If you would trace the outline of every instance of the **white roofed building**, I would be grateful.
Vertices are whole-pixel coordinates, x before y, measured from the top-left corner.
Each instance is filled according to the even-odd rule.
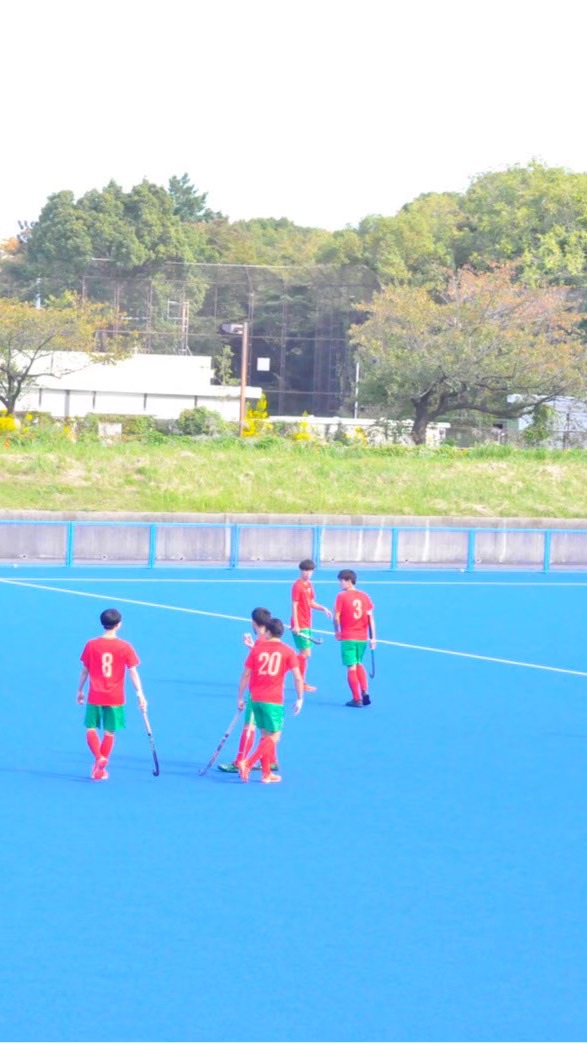
[[[200,406],[216,411],[227,421],[239,421],[240,387],[236,385],[216,385],[212,383],[214,375],[211,356],[199,356],[143,354],[137,353],[117,363],[93,363],[86,354],[74,352],[54,352],[50,359],[44,358],[38,366],[44,370],[17,400],[16,412],[41,411],[62,418],[84,416],[91,413],[152,416],[159,419],[176,419],[182,411]],[[261,387],[246,387],[246,398],[254,402],[262,396]]]

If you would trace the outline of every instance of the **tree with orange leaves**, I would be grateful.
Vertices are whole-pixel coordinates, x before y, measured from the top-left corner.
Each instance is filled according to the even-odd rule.
[[[113,319],[109,309],[101,305],[84,302],[72,295],[67,295],[57,300],[48,301],[41,309],[31,303],[0,297],[0,400],[9,415],[13,414],[19,396],[40,377],[53,372],[52,357],[55,352],[72,352],[72,366],[68,373],[80,366],[78,353],[83,353],[86,365],[89,360],[107,363],[119,361],[134,345],[129,338],[124,340],[113,331]]]
[[[352,338],[363,373],[362,400],[382,408],[397,419],[413,419],[412,438],[417,445],[425,442],[427,424],[459,411],[475,411],[502,418],[518,417],[561,395],[579,394],[587,371],[587,351],[579,329],[583,317],[575,307],[567,287],[530,287],[516,280],[514,268],[506,265],[481,273],[465,268],[449,274],[442,291],[410,286],[388,286],[364,309],[368,316],[365,322],[352,328]]]

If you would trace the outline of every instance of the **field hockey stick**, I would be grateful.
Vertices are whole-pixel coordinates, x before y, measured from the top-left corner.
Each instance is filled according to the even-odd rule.
[[[375,676],[375,656],[374,651],[371,647],[370,652],[370,666],[369,675],[372,680]],[[371,625],[369,622],[369,638],[372,639],[373,634]]]
[[[155,745],[149,720],[147,714],[146,709],[140,708],[143,718],[150,745],[152,755],[154,764],[153,773],[154,777],[160,774],[159,762]]]
[[[214,763],[219,755],[222,748],[232,732],[242,712],[243,711],[239,709],[233,718],[209,761],[205,767],[199,770],[199,775],[201,776],[205,775],[208,770]]]
[[[323,644],[323,638],[316,638],[308,635],[304,635],[312,644],[319,645]],[[290,630],[292,629],[290,626]]]

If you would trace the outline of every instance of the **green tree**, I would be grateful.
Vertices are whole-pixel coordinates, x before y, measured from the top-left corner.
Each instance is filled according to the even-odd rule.
[[[207,205],[207,193],[200,193],[190,181],[187,172],[180,177],[174,176],[170,178],[168,185],[168,191],[173,203],[173,212],[181,221],[186,223],[209,222],[223,218],[222,214],[211,210]]]
[[[100,331],[112,330],[112,316],[101,306],[82,302],[71,297],[66,297],[43,308],[36,308],[33,304],[14,299],[0,298],[0,399],[9,414],[13,414],[18,397],[40,377],[52,373],[52,356],[55,351],[83,352],[94,361],[113,362],[124,355],[126,347],[111,337],[107,339],[108,352],[101,351],[97,336]]]
[[[475,179],[460,202],[464,220],[461,242],[464,260],[478,268],[486,268],[492,264],[519,261],[523,277],[536,285],[543,279],[559,284],[584,285],[587,277],[587,174],[578,174],[534,162],[525,167],[513,167],[501,172],[485,174]]]
[[[299,226],[287,219],[258,218],[245,221],[239,221],[232,223],[220,221],[207,228],[210,247],[214,249],[216,255],[213,259],[223,263],[278,266],[311,265],[316,264],[326,246],[332,242],[333,234],[327,231]]]
[[[353,327],[352,336],[364,374],[363,393],[366,400],[399,419],[409,417],[413,420],[413,441],[424,443],[427,425],[456,411],[474,411],[498,417],[517,417],[554,398],[579,389],[586,370],[586,351],[578,331],[582,316],[570,306],[568,290],[558,287],[531,288],[515,281],[512,268],[505,266],[480,274],[465,268],[451,275],[442,294],[420,287],[387,287],[372,300],[364,325]]]
[[[460,197],[456,194],[428,193],[407,204],[394,216],[371,215],[364,218],[352,236],[349,229],[342,233],[334,233],[334,247],[323,253],[324,259],[337,260],[336,247],[341,258],[344,250],[349,258],[359,259],[376,273],[381,283],[435,285],[441,283],[446,269],[458,267],[461,261],[461,235],[465,220],[460,205]]]
[[[76,201],[71,191],[64,191],[51,195],[23,245],[26,273],[31,278],[42,278],[46,294],[81,290],[81,281],[96,259],[109,265],[109,270],[121,276],[159,271],[164,263],[188,263],[201,260],[206,247],[206,237],[197,225],[185,224],[176,212],[174,199],[164,188],[144,180],[126,193],[113,180],[101,191],[91,190]]]

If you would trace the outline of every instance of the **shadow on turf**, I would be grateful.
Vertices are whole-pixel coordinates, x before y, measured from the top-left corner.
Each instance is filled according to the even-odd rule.
[[[555,732],[544,733],[549,737],[553,738],[572,739],[578,739],[583,740],[587,739],[587,734],[583,733]]]
[[[238,685],[238,680],[234,683],[222,683],[183,678],[179,679],[167,678],[150,678],[149,683],[151,689],[153,685],[170,686],[186,686],[192,688],[203,688],[212,695],[215,690],[223,690],[230,691],[231,693],[235,692]]]
[[[0,772],[11,774],[21,774],[37,776],[47,778],[63,779],[79,783],[93,782],[88,774],[60,772],[30,768],[15,768],[1,767]]]

